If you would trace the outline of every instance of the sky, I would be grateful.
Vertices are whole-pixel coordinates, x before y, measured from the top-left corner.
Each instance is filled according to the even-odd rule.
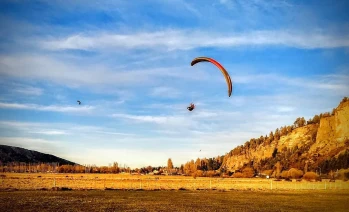
[[[75,0],[71,1],[53,0],[0,0],[0,144],[16,146],[51,154],[82,164],[108,165],[114,162],[133,168],[147,166],[166,166],[169,157],[177,167],[192,159],[223,155],[235,147],[253,138],[265,135],[279,127],[292,124],[298,116],[307,120],[317,114],[331,111],[344,97],[349,95],[349,0],[325,1],[318,0],[302,1],[278,0],[165,0],[133,1],[123,0],[105,1]],[[190,66],[190,61],[199,56],[212,57],[221,63],[229,73],[233,83],[233,95],[228,98],[225,80],[217,67],[205,62]],[[198,106],[190,113],[186,108],[192,102]],[[83,102],[79,106],[77,100]]]

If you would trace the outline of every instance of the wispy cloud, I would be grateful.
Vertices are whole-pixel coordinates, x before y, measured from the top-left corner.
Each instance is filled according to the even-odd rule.
[[[35,87],[29,86],[22,86],[20,87],[14,88],[13,91],[18,93],[26,95],[30,95],[39,96],[43,94],[43,89]]]
[[[0,108],[9,109],[14,109],[33,110],[43,111],[62,112],[88,112],[94,109],[94,107],[92,106],[71,106],[55,105],[43,106],[45,105],[30,104],[10,103],[0,102]]]
[[[284,106],[280,106],[275,109],[279,112],[289,112],[295,110],[295,108],[294,107]]]
[[[160,97],[172,98],[176,98],[176,97],[180,96],[181,92],[177,89],[169,87],[167,87],[161,86],[163,87],[159,87],[153,88],[150,94],[150,95]]]
[[[349,87],[347,82],[349,79],[349,75],[345,73],[335,73],[328,75],[316,75],[309,77],[288,77],[285,75],[274,73],[267,74],[252,74],[234,75],[233,80],[234,78],[234,83],[242,84],[246,84],[249,86],[263,87],[264,86],[272,86],[276,84],[280,84],[283,85],[283,88],[286,88],[286,84],[290,88],[290,86],[311,89],[319,89],[323,90],[336,91],[342,93],[348,93]]]
[[[168,116],[154,116],[148,115],[144,116],[140,115],[120,114],[112,114],[112,117],[119,118],[121,118],[133,120],[139,122],[147,122],[159,124],[179,123],[177,124],[183,123],[183,124],[185,123],[185,119],[184,117]]]
[[[169,67],[145,68],[133,70],[117,69],[100,64],[101,65],[81,64],[72,64],[71,62],[41,55],[18,55],[14,56],[0,56],[0,73],[6,76],[40,80],[47,80],[66,85],[75,87],[79,85],[111,85],[119,87],[127,86],[148,85],[152,84],[163,77],[172,78],[198,80],[203,80],[207,78],[207,74],[200,72],[183,74],[185,69],[182,67]],[[197,77],[197,73],[200,73],[200,77]]]
[[[26,137],[0,137],[0,144],[12,146],[25,148],[31,150],[39,151],[45,153],[54,154],[61,153],[65,148],[61,146],[61,141],[56,141],[43,139]],[[59,150],[58,147],[62,149]]]
[[[202,111],[198,111],[192,114],[188,112],[184,107],[180,110],[176,111],[170,111],[171,114],[165,115],[144,115],[122,114],[113,114],[110,116],[119,120],[123,120],[139,124],[149,123],[156,125],[151,128],[151,131],[160,132],[164,130],[165,134],[168,134],[168,132],[187,133],[188,130],[207,130],[207,132],[211,132],[220,128],[220,126],[232,120],[241,119],[241,113],[239,112],[208,110],[203,109]]]
[[[64,131],[58,130],[40,130],[38,131],[33,131],[29,133],[33,133],[40,134],[49,135],[65,135],[70,134]]]
[[[0,121],[0,127],[3,128],[16,130],[28,133],[36,134],[53,135],[68,135],[87,134],[91,135],[102,134],[106,135],[129,136],[136,136],[136,134],[119,132],[114,129],[106,127],[95,126],[83,125],[76,125],[69,123],[61,123],[39,122],[30,122],[8,121]]]
[[[131,34],[119,34],[111,32],[99,33],[88,33],[73,35],[64,38],[52,39],[40,42],[42,48],[53,50],[76,49],[90,51],[100,51],[104,49],[154,49],[177,50],[187,50],[206,47],[215,47],[222,48],[242,46],[269,46],[278,45],[305,49],[349,47],[349,37],[344,35],[327,34],[326,32],[300,32],[288,30],[261,31],[257,31],[238,33],[215,33],[202,31],[176,30],[164,30],[166,31],[148,32],[138,32]]]

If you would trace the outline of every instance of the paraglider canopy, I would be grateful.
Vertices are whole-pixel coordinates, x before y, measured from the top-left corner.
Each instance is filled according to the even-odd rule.
[[[228,88],[228,95],[230,98],[232,91],[232,82],[230,77],[228,73],[222,65],[215,60],[211,58],[205,57],[197,57],[191,62],[191,66],[193,66],[198,63],[201,62],[208,62],[212,63],[217,66],[222,73],[225,78]]]
[[[78,99],[77,101],[80,106],[81,102],[80,99],[79,101]]]

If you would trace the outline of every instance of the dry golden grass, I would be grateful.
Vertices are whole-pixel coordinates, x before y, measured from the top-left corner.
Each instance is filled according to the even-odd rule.
[[[94,190],[92,191],[17,191],[13,192],[3,191],[0,192],[0,208],[4,211],[88,211],[211,211],[240,211],[238,212],[251,211],[256,212],[263,211],[347,211],[348,192],[336,190],[294,191],[234,191],[230,192],[208,191],[123,191],[110,191]]]
[[[270,179],[250,178],[210,178],[196,177],[198,178],[179,176],[163,176],[116,174],[33,174],[5,173],[6,177],[0,178],[0,189],[4,190],[9,189],[29,190],[42,189],[51,189],[54,187],[60,188],[64,187],[76,190],[93,189],[132,189],[153,190],[157,189],[174,190],[184,189],[191,190],[209,189],[224,190],[278,190],[282,189],[287,190],[301,190],[316,189],[327,190],[340,189],[349,190],[349,182],[338,181],[329,183],[327,179],[320,182],[308,182],[304,181],[300,182],[275,181]]]

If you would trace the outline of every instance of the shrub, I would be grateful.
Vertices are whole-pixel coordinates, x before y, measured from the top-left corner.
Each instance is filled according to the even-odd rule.
[[[349,178],[349,169],[340,169],[336,178],[337,179],[344,180],[348,180]]]
[[[295,168],[291,168],[288,172],[288,178],[293,179],[298,179],[302,177],[303,175],[303,171],[300,170]]]
[[[274,170],[269,169],[271,170],[266,170],[262,171],[262,174],[270,177],[272,175],[273,171]]]
[[[207,171],[206,174],[207,177],[213,177],[215,174],[215,172],[213,171]]]
[[[231,176],[234,178],[242,178],[245,176],[240,172],[236,172]]]
[[[303,179],[307,180],[308,181],[315,180],[319,177],[318,176],[315,172],[308,172],[304,174]]]
[[[192,172],[192,176],[195,180],[197,176],[197,173],[195,171],[193,174]]]
[[[203,175],[203,171],[201,170],[197,170],[196,173],[197,178],[198,177],[202,177]]]
[[[281,176],[282,178],[287,179],[288,177],[288,171],[282,171]]]
[[[254,169],[249,167],[248,167],[244,169],[243,168],[242,174],[244,178],[252,178],[255,174],[254,173]]]
[[[344,173],[345,179],[346,180],[348,180],[349,178],[349,172],[345,172],[347,173]]]

